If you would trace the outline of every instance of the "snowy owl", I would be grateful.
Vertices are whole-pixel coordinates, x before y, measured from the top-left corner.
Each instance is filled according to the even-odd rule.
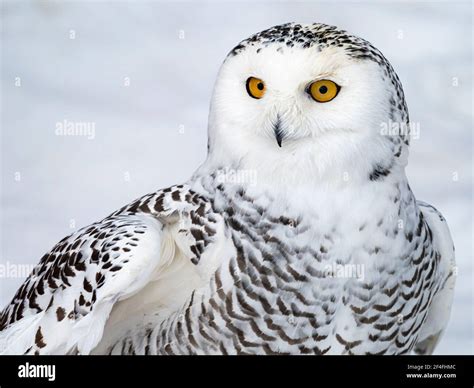
[[[187,182],[143,196],[105,218],[66,237],[46,253],[0,316],[0,354],[383,354],[432,353],[449,320],[455,278],[453,245],[445,219],[434,207],[416,200],[405,175],[410,137],[408,114],[401,82],[382,52],[366,41],[329,25],[288,23],[262,31],[239,43],[227,56],[219,72],[210,107],[208,134],[208,157]]]

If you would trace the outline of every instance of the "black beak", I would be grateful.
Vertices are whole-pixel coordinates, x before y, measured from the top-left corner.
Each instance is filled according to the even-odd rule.
[[[277,121],[273,124],[273,128],[276,140],[277,140],[277,143],[281,148],[284,135],[284,133],[281,127],[281,121],[280,116],[277,116]]]

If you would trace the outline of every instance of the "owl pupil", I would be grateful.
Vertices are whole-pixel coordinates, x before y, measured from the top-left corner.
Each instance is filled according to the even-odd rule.
[[[263,90],[264,88],[263,82],[262,84],[261,82],[257,84],[257,88],[260,90]]]
[[[328,90],[329,89],[325,86],[321,86],[319,89],[319,91],[321,94],[325,94]]]

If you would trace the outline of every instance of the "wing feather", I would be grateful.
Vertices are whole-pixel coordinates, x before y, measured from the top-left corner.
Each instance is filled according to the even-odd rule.
[[[105,322],[115,302],[135,293],[146,284],[148,277],[159,263],[160,249],[161,223],[150,215],[127,215],[125,216],[114,216],[75,233],[55,246],[50,253],[46,255],[27,280],[25,286],[27,291],[24,298],[19,292],[3,314],[5,328],[0,335],[1,354],[42,353],[68,353],[75,347],[80,354],[88,354],[101,337]],[[20,316],[12,314],[19,309],[24,310]]]
[[[417,354],[431,354],[434,350],[440,339],[448,323],[454,294],[455,277],[455,257],[454,246],[446,220],[438,210],[432,206],[421,201],[417,201],[429,228],[430,228],[433,234],[433,242],[439,255],[439,263],[437,275],[439,279],[439,287],[435,294],[429,310],[428,315],[422,327],[416,344],[414,349]]]
[[[163,244],[163,234],[177,223],[183,223],[183,214],[190,214],[194,222],[193,228],[203,228],[212,233],[212,229],[203,221],[204,209],[209,207],[205,200],[180,184],[145,196],[98,222],[79,230],[56,244],[43,258],[15,295],[11,303],[5,308],[0,317],[0,354],[67,354],[71,353],[88,354],[101,340],[106,322],[115,304],[134,295],[145,287],[152,276],[156,277],[173,261],[177,244]],[[185,246],[204,246],[207,241],[197,241],[183,231],[187,238]],[[194,265],[200,260],[187,252]],[[206,238],[210,237],[208,233],[202,235]]]

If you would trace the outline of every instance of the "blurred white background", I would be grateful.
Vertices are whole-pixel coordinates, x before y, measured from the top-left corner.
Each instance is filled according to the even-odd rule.
[[[290,21],[334,24],[370,41],[384,53],[397,71],[404,86],[412,122],[420,125],[420,139],[412,141],[408,173],[412,189],[417,197],[434,205],[447,217],[455,243],[458,263],[458,280],[452,317],[437,354],[474,354],[473,344],[472,149],[472,7],[471,2],[281,2],[170,2],[138,1],[42,2],[3,1],[1,27],[1,237],[0,264],[33,264],[60,239],[74,230],[101,218],[137,197],[160,188],[185,181],[206,156],[208,106],[216,73],[227,52],[240,41],[251,34],[274,25]],[[95,124],[95,137],[56,135],[56,124],[65,120]],[[23,280],[10,274],[0,278],[0,309],[7,303]]]

